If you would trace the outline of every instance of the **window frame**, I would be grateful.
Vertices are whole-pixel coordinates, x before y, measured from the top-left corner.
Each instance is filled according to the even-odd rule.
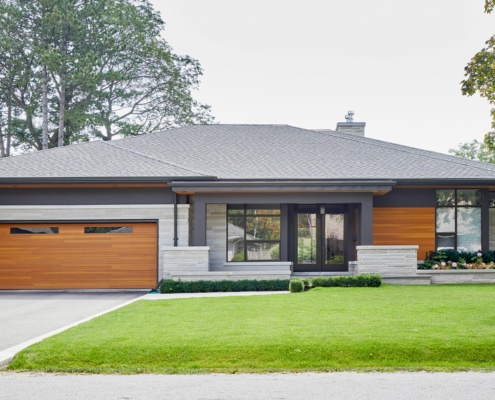
[[[260,262],[277,262],[281,261],[281,209],[280,205],[268,204],[227,204],[226,217],[226,261],[234,263],[247,262],[253,263]],[[278,218],[279,222],[279,231],[280,235],[278,240],[258,239],[248,239],[246,224],[247,219],[254,216],[259,217],[265,217]],[[241,261],[229,260],[229,218],[241,218],[243,221],[243,236],[242,240],[243,248],[243,260]],[[273,244],[279,246],[278,253],[278,259],[262,259],[248,260],[248,248],[249,244]],[[275,214],[255,214],[247,213],[252,210],[275,210],[279,212]],[[230,214],[229,211],[242,211],[242,213]]]
[[[453,234],[454,238],[454,244],[453,249],[458,251],[458,240],[459,232],[458,219],[458,210],[472,208],[480,210],[479,230],[480,236],[480,248],[476,250],[481,250],[483,246],[482,212],[483,206],[483,191],[478,188],[463,188],[459,189],[455,188],[444,188],[440,189],[436,189],[435,204],[435,250],[438,251],[438,239],[439,235],[446,235]],[[438,209],[449,209],[449,208],[454,210],[454,231],[437,232],[438,224]],[[478,195],[477,198],[478,202],[474,204],[459,204],[458,191],[467,191],[465,190],[478,191]],[[438,191],[454,191],[453,204],[441,205],[438,204]]]

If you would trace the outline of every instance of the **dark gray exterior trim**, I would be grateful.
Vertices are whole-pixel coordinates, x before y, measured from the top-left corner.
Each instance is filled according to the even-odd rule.
[[[353,181],[318,181],[310,180],[308,181],[226,181],[204,182],[198,184],[198,182],[185,182],[175,181],[171,182],[172,190],[177,191],[206,192],[227,192],[238,191],[242,192],[257,191],[307,191],[305,192],[315,191],[390,191],[395,183],[393,180]]]

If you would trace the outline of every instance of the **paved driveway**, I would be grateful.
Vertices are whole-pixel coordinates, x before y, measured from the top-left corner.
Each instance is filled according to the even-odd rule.
[[[66,326],[123,304],[146,294],[146,292],[18,292],[0,291],[0,353],[4,350]]]

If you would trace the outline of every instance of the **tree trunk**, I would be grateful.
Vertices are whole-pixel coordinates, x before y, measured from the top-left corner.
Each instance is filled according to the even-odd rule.
[[[4,140],[3,127],[1,121],[0,123],[0,158],[6,157],[5,156],[5,149]]]
[[[49,136],[48,129],[48,73],[46,63],[43,67],[43,85],[42,89],[43,93],[42,104],[42,148],[43,150],[48,149],[48,134]]]
[[[10,155],[11,142],[12,130],[12,104],[11,99],[12,93],[10,88],[10,91],[8,95],[7,114],[7,131],[6,140],[5,153],[5,157],[9,157]]]

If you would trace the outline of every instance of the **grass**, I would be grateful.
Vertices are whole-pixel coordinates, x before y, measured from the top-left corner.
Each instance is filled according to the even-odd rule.
[[[419,286],[383,286],[378,288],[317,288],[305,293],[244,297],[181,299],[161,301],[139,301],[36,344],[18,354],[8,369],[15,370],[36,370],[58,372],[120,373],[170,373],[310,371],[367,370],[428,370],[432,371],[477,370],[495,370],[495,285]]]

